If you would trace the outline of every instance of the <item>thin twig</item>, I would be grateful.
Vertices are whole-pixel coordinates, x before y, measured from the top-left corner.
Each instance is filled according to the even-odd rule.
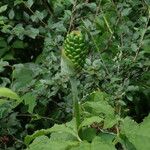
[[[67,35],[70,31],[74,20],[74,13],[76,9],[77,1],[78,0],[76,0],[73,5],[72,12],[71,13],[71,17],[68,30],[67,33]]]
[[[98,4],[98,8],[97,6],[95,17],[98,15],[100,8],[102,0],[100,0]]]

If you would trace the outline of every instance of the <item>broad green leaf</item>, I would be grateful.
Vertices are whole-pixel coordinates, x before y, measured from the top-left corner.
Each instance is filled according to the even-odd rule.
[[[114,115],[107,115],[107,117],[105,117],[104,122],[104,127],[103,128],[105,129],[113,127],[114,125],[118,123],[119,119],[120,118],[118,118]]]
[[[77,146],[70,149],[71,150],[93,150],[91,148],[91,144],[87,142],[82,142]],[[95,148],[95,150],[96,150],[96,149]]]
[[[79,145],[70,149],[71,150],[116,150],[114,145],[109,143],[105,143],[101,141],[95,140],[91,143],[89,143],[85,141],[80,143]]]
[[[77,138],[72,135],[68,133],[62,132],[63,133],[59,132],[55,132],[51,133],[51,137],[50,135],[52,141],[77,141]]]
[[[55,124],[50,130],[52,131],[50,132],[61,132],[59,133],[64,132],[65,132],[70,134],[77,138],[78,140],[79,138],[77,132],[72,128],[67,126],[64,124],[59,125]]]
[[[149,135],[150,131],[150,114],[149,116],[145,118],[143,122],[140,124],[137,123],[129,118],[125,118],[121,126],[121,134],[125,135],[128,139],[130,143],[131,142],[137,150],[146,150],[150,149],[150,133]]]
[[[36,105],[36,99],[35,95],[32,94],[34,93],[29,93],[25,94],[22,98],[24,101],[26,106],[27,104],[28,106],[28,111],[29,113],[33,113],[34,108]]]
[[[0,13],[1,13],[5,11],[6,11],[8,5],[3,5],[5,6],[1,6],[0,9]]]
[[[14,65],[15,69],[14,68],[12,76],[14,80],[12,87],[13,89],[17,90],[21,89],[21,88],[26,86],[32,82],[34,77],[36,76],[36,73],[37,75],[39,71],[38,70],[39,66],[38,68],[38,65],[31,63],[28,63],[24,64],[20,64]]]
[[[16,100],[20,101],[20,97],[14,92],[10,89],[4,87],[0,87],[0,97],[4,97]]]
[[[80,141],[80,139],[78,135],[76,130],[70,126],[72,124],[67,125],[69,124],[60,124],[62,125],[55,124],[52,128],[39,130],[35,132],[35,133],[31,135],[27,135],[25,138],[25,142],[27,145],[34,139],[39,136],[49,134],[53,132],[62,133],[64,132],[65,133],[71,134],[73,136],[79,141]]]
[[[49,134],[50,133],[50,129],[40,129],[42,130],[38,130],[34,132],[35,133],[31,135],[27,135],[25,138],[25,144],[28,145],[29,145],[31,141],[40,136]]]
[[[68,150],[72,147],[77,145],[78,143],[79,142],[64,141],[60,142],[62,141],[54,141],[45,136],[39,136],[41,137],[37,137],[29,147],[27,150],[43,150],[41,149],[46,150]]]
[[[103,92],[99,90],[97,91],[95,91],[91,93],[86,97],[86,101],[93,101],[97,102],[104,101],[109,101],[109,95],[104,92]]]
[[[79,127],[79,128],[83,128],[81,127],[92,125],[90,124],[97,122],[95,123],[99,123],[104,120],[98,116],[91,116],[93,117],[86,118],[83,120]]]
[[[94,140],[96,140],[98,137],[98,141],[99,139],[100,141],[112,144],[112,143],[117,136],[118,135],[114,134],[107,132],[109,133],[100,132],[97,136],[97,138],[96,136]]]
[[[88,112],[92,114],[98,115],[103,114],[107,115],[105,116],[114,115],[114,109],[105,101],[101,101],[99,102],[85,102],[83,105],[84,109]]]
[[[90,142],[95,138],[97,134],[97,130],[94,128],[89,128],[91,127],[87,128],[89,127],[83,127],[81,131],[82,131],[82,134],[79,136],[83,137],[80,139],[83,139],[85,141]]]
[[[96,91],[94,92],[86,98],[87,103],[86,101],[83,105],[84,110],[85,108],[85,112],[91,116],[94,115],[98,115],[102,117],[104,122],[104,128],[110,128],[118,122],[118,121],[115,115],[114,108],[110,105],[108,103],[109,98],[107,94],[103,92],[99,91]]]
[[[97,136],[97,138],[96,136],[92,142],[91,146],[92,148],[90,149],[95,150],[100,150],[98,149],[105,150],[116,150],[115,145],[114,146],[112,142],[103,140],[102,138]]]

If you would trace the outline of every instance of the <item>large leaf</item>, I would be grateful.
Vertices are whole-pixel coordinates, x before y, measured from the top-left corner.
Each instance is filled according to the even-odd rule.
[[[0,87],[0,97],[4,97],[12,99],[19,101],[20,101],[20,97],[14,92],[10,89],[4,87]]]
[[[105,93],[100,91],[96,91],[94,92],[87,97],[86,102],[82,105],[86,114],[92,117],[94,116],[92,115],[97,116],[101,116],[101,118],[104,118],[104,128],[110,128],[118,122],[118,120],[116,116],[115,117],[115,112],[113,107],[110,104],[109,106],[108,99],[109,98],[108,95]],[[97,117],[98,121],[100,120]],[[90,121],[92,121],[91,119]]]
[[[55,124],[52,128],[39,130],[35,132],[35,133],[31,135],[27,135],[25,138],[25,142],[27,145],[34,139],[39,136],[49,134],[53,132],[62,133],[67,133],[73,136],[79,141],[80,141],[80,139],[77,133],[77,132],[74,127],[71,126],[72,122],[70,122],[66,124],[60,124],[62,125]]]
[[[41,137],[37,137],[34,141],[29,147],[27,150],[43,150],[41,149],[46,150],[68,150],[73,146],[77,145],[77,142],[65,141],[54,141],[45,136],[39,136]]]
[[[13,89],[18,90],[19,90],[24,87],[28,85],[32,82],[34,82],[34,77],[39,73],[40,69],[41,68],[37,67],[39,66],[33,63],[28,63],[24,64],[18,64],[14,65],[15,69],[13,71],[12,76],[14,80],[12,86]]]
[[[129,118],[125,118],[121,127],[121,133],[125,135],[128,139],[130,143],[131,142],[137,150],[146,150],[150,149],[150,133],[149,135],[150,131],[150,114],[149,116],[144,119],[144,120],[140,125],[138,124],[134,121]]]
[[[99,91],[95,91],[89,95],[86,99],[86,101],[87,102],[83,103],[83,106],[85,109],[87,111],[94,114],[98,114],[98,116],[101,112],[102,113],[106,115],[113,115],[114,113],[114,109],[110,104],[109,106],[108,99],[109,101],[108,97],[109,98],[107,94],[103,92]]]
[[[98,139],[96,139],[91,142],[93,143],[89,143],[85,141],[80,143],[77,147],[74,147],[70,149],[72,150],[115,150],[115,146],[112,144],[103,142]]]
[[[90,113],[97,115],[104,114],[107,116],[115,114],[114,113],[114,109],[105,101],[102,101],[98,102],[85,102],[83,105],[84,109]]]
[[[36,105],[36,99],[35,95],[32,94],[34,93],[27,93],[21,98],[24,99],[25,105],[28,105],[28,111],[29,113],[33,113],[33,110]]]
[[[27,150],[42,150],[40,149],[49,150],[101,150],[99,149],[104,150],[115,150],[115,148],[113,144],[103,142],[98,139],[96,139],[91,143],[87,143],[89,142],[84,141],[80,143],[79,142],[63,141],[55,141],[54,139],[54,141],[45,136],[39,136],[41,137],[37,137],[29,147]]]

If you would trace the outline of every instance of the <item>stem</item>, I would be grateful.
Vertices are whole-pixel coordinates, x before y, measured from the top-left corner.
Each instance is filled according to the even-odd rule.
[[[73,77],[71,77],[70,80],[72,93],[73,99],[73,115],[75,118],[76,125],[77,131],[78,131],[80,123],[81,119],[80,121],[80,115],[79,106],[78,97],[77,86],[77,82],[75,78]]]
[[[104,14],[102,16],[107,27],[110,33],[113,34],[113,31],[112,31],[108,22]]]

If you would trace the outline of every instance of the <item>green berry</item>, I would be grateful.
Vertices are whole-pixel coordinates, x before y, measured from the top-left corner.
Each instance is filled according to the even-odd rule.
[[[66,40],[64,42],[64,51],[66,55],[73,63],[76,68],[80,68],[83,67],[87,53],[87,50],[85,44],[84,38],[81,32],[77,31],[72,31],[71,33],[67,35]]]

